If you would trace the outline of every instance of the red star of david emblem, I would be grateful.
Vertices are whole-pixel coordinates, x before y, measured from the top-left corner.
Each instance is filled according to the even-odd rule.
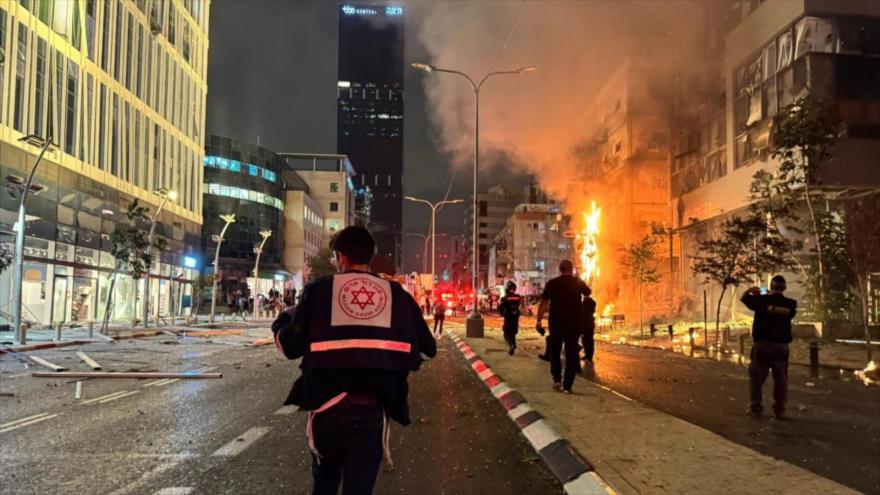
[[[351,292],[352,298],[351,303],[359,306],[362,311],[367,306],[376,304],[373,299],[376,292],[367,290],[365,286],[361,286],[360,288],[356,290]]]

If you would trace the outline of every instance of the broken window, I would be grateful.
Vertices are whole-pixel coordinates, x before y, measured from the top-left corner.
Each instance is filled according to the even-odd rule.
[[[789,66],[793,59],[793,34],[790,29],[779,37],[777,41],[777,70],[780,70]]]
[[[834,27],[831,20],[814,17],[805,17],[798,22],[795,27],[795,58],[800,57],[810,52],[833,53],[834,49],[837,44],[835,40]]]
[[[764,48],[762,56],[763,70],[763,80],[766,81],[775,76],[777,68],[776,42],[772,41],[768,46]]]

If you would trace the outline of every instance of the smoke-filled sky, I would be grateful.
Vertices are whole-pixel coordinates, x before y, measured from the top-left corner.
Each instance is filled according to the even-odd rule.
[[[481,156],[486,169],[485,182],[525,172],[532,173],[551,194],[576,177],[570,152],[595,125],[589,112],[597,88],[628,56],[637,55],[660,61],[682,57],[691,27],[701,24],[704,14],[701,2],[596,0],[578,1],[521,0],[476,2],[460,1],[401,1],[405,9],[406,64],[419,61],[465,72],[477,79],[489,71],[536,65],[537,73],[493,78],[482,88],[481,99]],[[335,152],[336,130],[335,103],[338,1],[254,1],[216,0],[212,3],[209,78],[208,131],[260,143],[276,151]],[[458,170],[450,197],[466,198],[470,193],[470,164],[473,142],[473,93],[466,81],[452,74],[426,74],[407,68],[405,84],[405,193],[437,200],[444,196],[454,171]],[[404,231],[426,231],[426,208],[405,206]],[[442,229],[455,231],[461,226],[461,208],[452,207],[438,218]]]

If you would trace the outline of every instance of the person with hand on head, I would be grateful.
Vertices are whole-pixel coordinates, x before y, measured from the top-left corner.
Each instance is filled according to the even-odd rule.
[[[422,361],[436,356],[436,343],[416,301],[397,282],[384,279],[370,272],[369,266],[375,251],[375,241],[365,228],[350,226],[337,233],[331,243],[339,273],[322,277],[303,287],[297,309],[287,314],[287,324],[272,325],[276,344],[288,359],[301,359],[301,372],[284,404],[295,404],[308,413],[306,432],[312,457],[313,495],[336,495],[341,481],[344,494],[372,494],[383,454],[390,463],[389,436],[389,418],[405,426],[410,423],[408,403],[408,373],[419,369]]]
[[[752,333],[753,344],[750,357],[749,374],[751,402],[750,407],[750,415],[758,419],[763,415],[762,389],[769,373],[772,372],[774,383],[773,393],[775,417],[780,420],[787,420],[786,409],[788,390],[787,386],[789,353],[789,344],[792,340],[792,320],[797,312],[797,301],[783,295],[787,287],[785,278],[778,274],[771,279],[770,292],[764,295],[759,287],[751,287],[740,299],[754,314]]]
[[[562,260],[559,265],[560,276],[548,281],[542,294],[537,316],[536,330],[543,335],[543,318],[549,307],[549,335],[547,339],[547,350],[553,382],[553,388],[571,394],[576,372],[580,370],[579,344],[578,339],[583,334],[584,300],[590,296],[590,290],[581,279],[573,275],[573,263],[569,260]],[[563,377],[561,355],[563,348],[565,352],[565,372]]]

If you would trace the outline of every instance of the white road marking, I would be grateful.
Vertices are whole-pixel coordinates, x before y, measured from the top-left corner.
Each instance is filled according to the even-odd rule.
[[[188,495],[193,492],[194,488],[192,487],[166,487],[155,492],[154,495]]]
[[[163,383],[168,381],[170,379],[158,379],[160,380],[156,380],[148,382],[143,385],[143,387],[149,387],[156,386]]]
[[[249,447],[260,438],[269,432],[271,428],[267,427],[255,427],[248,430],[243,434],[225,445],[213,453],[212,456],[221,456],[232,457],[238,455]]]
[[[112,401],[140,393],[140,391],[131,391],[126,393],[122,394],[109,398],[99,401],[99,403],[103,404]]]
[[[188,453],[184,453],[167,462],[163,462],[159,464],[153,469],[144,473],[141,477],[125,486],[110,493],[109,495],[121,495],[138,492],[138,489],[147,484],[152,478],[161,474],[173,468],[185,460],[193,456]]]
[[[41,422],[50,419],[57,417],[61,415],[61,413],[57,413],[50,415],[38,415],[38,417],[29,421],[24,422],[20,422],[11,426],[3,428],[0,428],[0,433],[2,433],[26,426]]]
[[[13,425],[19,423],[25,422],[39,417],[44,416],[49,414],[48,412],[44,412],[31,416],[12,421],[2,424],[0,424],[0,428],[5,428]]]
[[[81,402],[83,403],[81,404],[88,404],[100,401],[116,396],[127,393],[129,391],[124,390],[101,396]]]
[[[479,375],[480,379],[484,381],[495,374],[490,368],[486,368],[486,369],[479,373]]]
[[[295,413],[299,410],[299,407],[295,405],[286,405],[277,410],[272,414],[279,415],[287,415]]]
[[[558,434],[550,428],[544,420],[537,420],[522,430],[522,432],[537,452],[560,438]]]
[[[158,387],[167,385],[180,381],[180,379],[179,378],[175,378],[173,379],[168,379],[163,382],[156,385]]]

